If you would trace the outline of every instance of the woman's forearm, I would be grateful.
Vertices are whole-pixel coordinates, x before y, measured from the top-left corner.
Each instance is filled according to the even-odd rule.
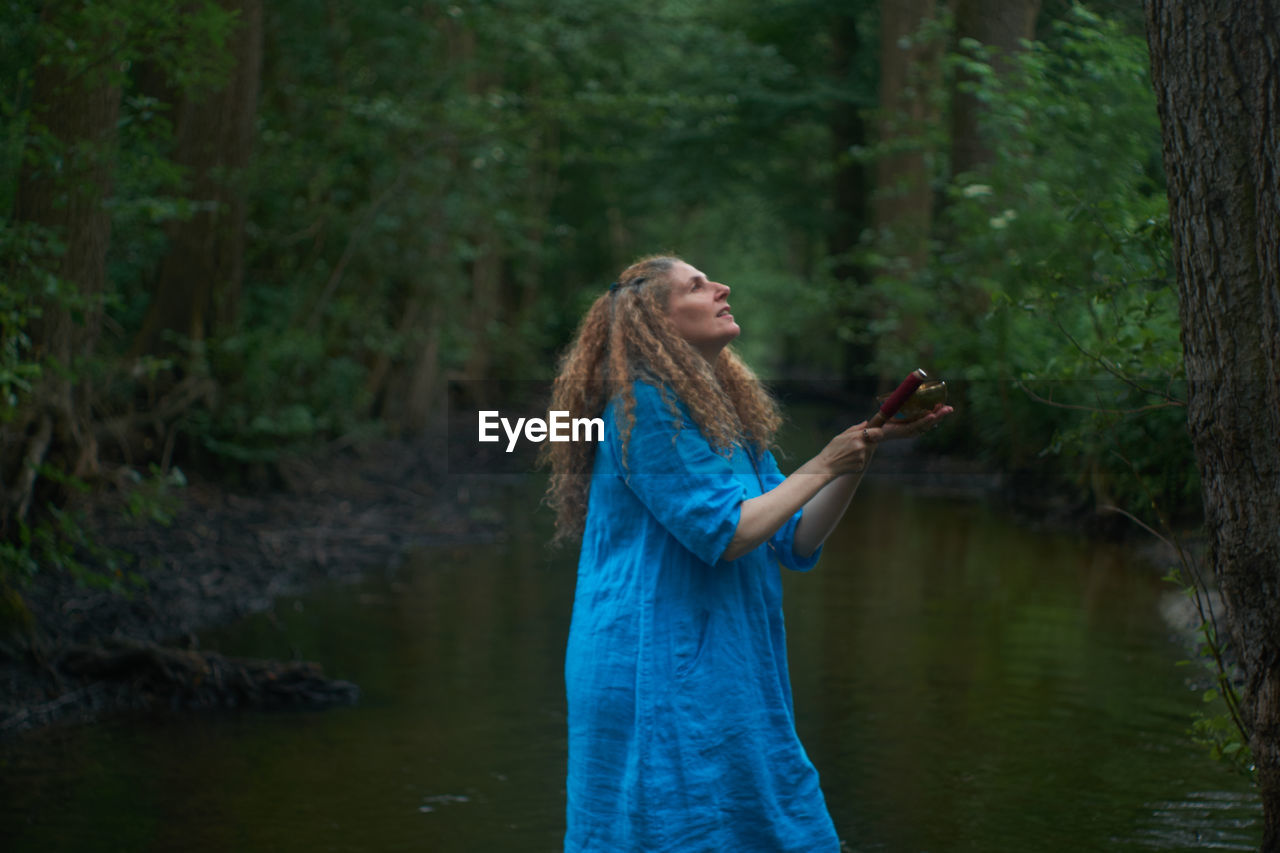
[[[862,472],[841,475],[827,484],[804,505],[801,519],[797,525],[793,542],[793,549],[796,555],[802,558],[808,557],[822,545],[843,516],[862,478]]]
[[[738,526],[721,559],[734,560],[764,543],[778,531],[797,510],[804,509],[793,544],[794,553],[802,557],[812,554],[827,537],[847,507],[871,455],[875,442],[880,440],[884,430],[861,423],[847,429],[832,439],[822,451],[803,465],[771,491],[742,502]]]
[[[843,492],[846,487],[838,484],[856,475],[839,476],[816,457],[800,467],[775,488],[741,504],[738,526],[723,555],[723,560],[735,560],[767,541],[800,509],[805,508],[805,517],[809,514],[809,505],[825,492],[834,489],[835,494]],[[823,540],[819,539],[802,554],[798,529],[795,547],[796,553],[802,556],[812,553]],[[852,488],[848,488],[840,509],[841,513],[852,494]],[[839,496],[821,500],[822,507],[839,500]],[[815,528],[820,525],[811,523],[808,527]],[[840,517],[837,513],[830,526]]]
[[[838,435],[816,456],[804,464],[774,489],[742,503],[738,526],[722,557],[725,561],[737,559],[765,542],[775,534],[797,510],[804,509],[793,539],[793,551],[801,558],[810,556],[828,537],[847,509],[878,442],[887,438],[904,439],[920,434],[954,411],[952,407],[938,404],[931,413],[908,423],[890,423],[883,427],[871,427],[865,422],[854,425]]]

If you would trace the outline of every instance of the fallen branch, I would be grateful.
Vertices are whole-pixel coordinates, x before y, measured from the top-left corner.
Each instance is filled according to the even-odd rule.
[[[320,708],[356,702],[360,689],[353,683],[327,678],[318,664],[227,657],[218,653],[172,648],[135,640],[111,638],[98,643],[68,647],[57,659],[56,667],[67,675],[105,681],[126,682],[151,699],[152,704],[180,708],[234,707],[277,708]]]

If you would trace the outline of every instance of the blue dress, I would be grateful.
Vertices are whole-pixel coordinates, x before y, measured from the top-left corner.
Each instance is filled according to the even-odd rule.
[[[635,418],[624,468],[614,402],[605,411],[605,437],[596,452],[565,667],[569,714],[566,851],[701,853],[705,851],[826,853],[840,846],[813,768],[796,735],[786,656],[780,566],[805,571],[817,562],[818,552],[802,560],[792,550],[798,512],[765,544],[731,563],[719,560],[737,528],[741,502],[777,486],[783,479],[770,452],[759,458],[739,446],[729,456],[715,453],[682,405],[675,416],[653,384],[635,383]]]

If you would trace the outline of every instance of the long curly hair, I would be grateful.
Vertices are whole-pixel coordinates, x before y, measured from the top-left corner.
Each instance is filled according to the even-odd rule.
[[[668,317],[672,270],[680,259],[670,255],[643,258],[625,269],[611,289],[597,298],[585,315],[574,342],[563,357],[552,391],[550,410],[570,412],[573,417],[599,417],[611,399],[618,398],[624,464],[634,417],[633,381],[641,377],[677,395],[713,448],[726,454],[736,443],[761,452],[771,445],[781,421],[776,402],[743,361],[727,346],[712,365],[678,334]],[[541,460],[552,469],[545,502],[555,511],[556,543],[580,537],[584,528],[595,449],[594,442],[549,442],[542,445]],[[672,414],[676,415],[676,400],[668,399]]]

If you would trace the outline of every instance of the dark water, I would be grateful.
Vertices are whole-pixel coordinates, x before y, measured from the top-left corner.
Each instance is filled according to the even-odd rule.
[[[1185,681],[1194,671],[1174,666],[1186,653],[1159,615],[1170,589],[1120,549],[1022,530],[977,505],[940,502],[866,486],[814,573],[787,577],[787,618],[799,729],[822,778],[834,819],[853,849],[871,851],[1132,851],[1256,848],[1260,834],[1257,803],[1247,783],[1214,761],[1184,733],[1202,701]],[[311,658],[365,690],[358,707],[318,713],[226,713],[134,719],[40,735],[0,754],[0,850],[15,851],[555,851],[562,831],[565,748],[561,668],[573,582],[571,558],[542,549],[539,530],[515,529],[505,543],[422,553],[397,571],[357,586],[323,590],[204,640],[230,654]]]

